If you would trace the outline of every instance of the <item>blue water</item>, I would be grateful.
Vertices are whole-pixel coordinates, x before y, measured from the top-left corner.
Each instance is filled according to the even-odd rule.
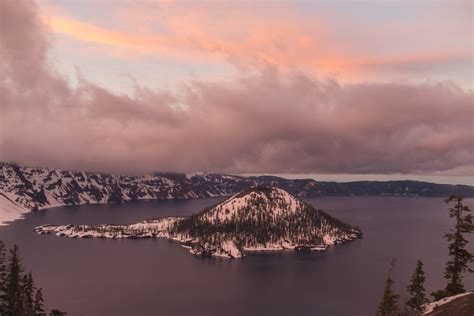
[[[176,243],[165,240],[132,240],[72,239],[33,234],[32,228],[42,224],[70,224],[131,223],[154,217],[192,214],[221,200],[215,199],[176,201],[144,201],[121,205],[90,205],[75,207],[62,207],[29,214],[25,218],[0,229],[0,238],[9,245],[18,244],[26,266],[31,269],[37,283],[42,286],[49,308],[58,308],[72,315],[198,315],[270,315],[274,316],[307,315],[373,315],[381,294],[390,259],[398,258],[394,275],[396,288],[404,299],[406,287],[417,259],[423,259],[427,278],[426,287],[428,292],[442,288],[444,284],[442,274],[447,252],[446,242],[441,238],[451,225],[446,206],[439,198],[369,197],[306,198],[310,203],[351,224],[361,227],[365,238],[320,252],[308,254],[287,252],[253,254],[241,260],[205,259],[193,256]],[[474,290],[474,275],[465,277],[466,288]],[[469,249],[474,252],[472,237]],[[469,205],[474,206],[473,199],[467,201]]]

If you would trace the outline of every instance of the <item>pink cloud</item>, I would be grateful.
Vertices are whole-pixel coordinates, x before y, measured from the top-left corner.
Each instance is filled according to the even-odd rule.
[[[343,84],[335,80],[318,80],[295,69],[290,70],[266,64],[253,72],[232,80],[217,82],[196,81],[188,82],[177,93],[150,90],[137,85],[134,96],[117,95],[82,78],[77,88],[71,88],[66,80],[56,73],[47,58],[48,34],[42,23],[36,6],[30,1],[2,1],[0,11],[0,53],[1,67],[0,88],[1,130],[0,159],[35,165],[108,171],[139,172],[151,170],[175,171],[258,172],[295,173],[299,172],[388,173],[394,172],[447,173],[451,170],[473,170],[473,95],[450,83],[420,84],[369,83]]]
[[[440,26],[433,29],[432,15],[422,16],[416,25],[407,21],[384,23],[379,26],[361,23],[359,27],[355,27],[348,22],[355,23],[347,16],[335,16],[325,17],[324,12],[311,19],[303,15],[286,2],[263,6],[241,3],[237,5],[230,3],[146,3],[131,6],[122,4],[115,6],[109,14],[120,21],[119,27],[101,26],[68,16],[60,10],[46,10],[44,20],[53,31],[79,41],[85,41],[99,45],[106,55],[111,49],[123,51],[116,55],[144,54],[192,60],[227,60],[235,64],[253,67],[267,65],[303,71],[311,75],[336,77],[342,80],[358,81],[370,78],[378,79],[387,75],[400,73],[417,74],[435,67],[469,63],[472,59],[470,47],[466,43],[466,38],[453,34],[453,28],[459,35],[459,25],[442,21]],[[439,38],[456,38],[454,42],[448,41],[444,44]]]

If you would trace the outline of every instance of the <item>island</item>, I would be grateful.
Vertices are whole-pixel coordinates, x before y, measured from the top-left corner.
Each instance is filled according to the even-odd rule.
[[[345,223],[314,207],[296,198],[282,189],[274,187],[253,187],[244,190],[234,195],[212,207],[208,208],[197,214],[186,217],[169,217],[149,220],[129,225],[44,225],[33,228],[37,234],[53,234],[73,238],[167,238],[178,242],[185,247],[189,248],[192,254],[208,257],[214,256],[230,258],[240,258],[253,251],[273,251],[289,249],[297,251],[316,251],[325,250],[330,246],[361,238],[362,234],[360,229]]]

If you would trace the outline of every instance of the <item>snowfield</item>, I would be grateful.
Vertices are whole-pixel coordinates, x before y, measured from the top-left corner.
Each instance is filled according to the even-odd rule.
[[[23,217],[25,213],[29,212],[30,210],[14,202],[14,197],[12,196],[9,197],[6,193],[0,193],[0,226],[5,225],[10,222]]]

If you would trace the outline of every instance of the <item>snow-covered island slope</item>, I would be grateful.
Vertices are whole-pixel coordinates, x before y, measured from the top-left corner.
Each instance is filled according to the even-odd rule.
[[[219,256],[231,258],[240,258],[250,251],[277,250],[290,249],[302,251],[319,250],[324,250],[329,246],[359,238],[363,235],[359,229],[344,223],[321,210],[316,209],[310,205],[301,201],[282,189],[262,187],[255,187],[243,191],[212,207],[198,214],[187,217],[171,217],[147,221],[130,225],[102,225],[94,226],[82,225],[78,226],[70,225],[61,226],[47,225],[36,227],[35,231],[40,234],[52,234],[75,238],[152,238],[163,237],[175,240],[190,248],[191,253],[204,256]]]
[[[0,162],[0,225],[20,217],[30,211],[65,205],[76,205],[96,203],[125,203],[129,201],[145,199],[178,199],[201,198],[229,196],[251,186],[273,186],[281,188],[298,197],[323,196],[381,195],[422,196],[436,196],[459,195],[466,197],[474,196],[474,187],[458,185],[445,185],[414,181],[360,182],[339,183],[331,182],[321,182],[310,179],[287,179],[268,176],[248,177],[220,174],[212,174],[200,173],[195,174],[153,173],[137,176],[128,176],[89,172],[69,171],[45,168],[20,166],[13,164]]]

